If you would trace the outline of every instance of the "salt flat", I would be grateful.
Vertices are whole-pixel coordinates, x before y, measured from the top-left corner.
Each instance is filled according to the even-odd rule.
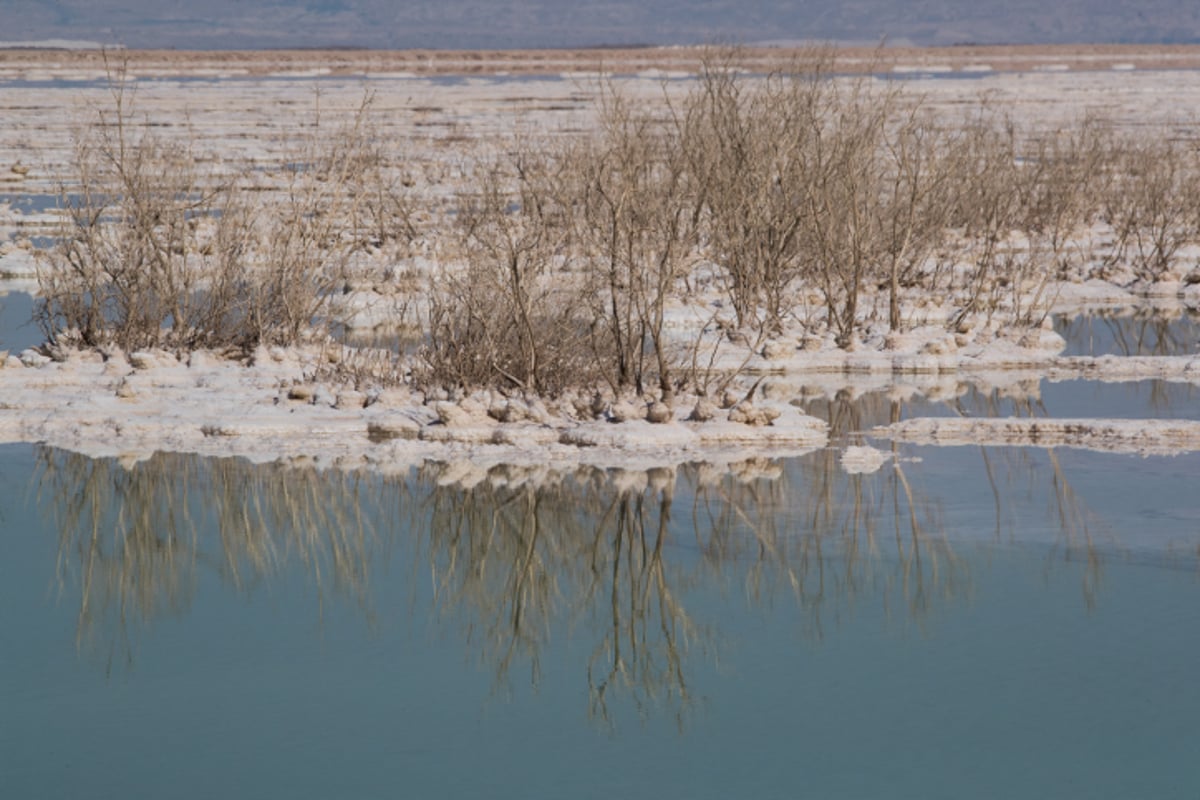
[[[934,301],[921,311],[930,321],[899,340],[860,341],[850,352],[788,331],[768,348],[722,346],[713,365],[745,371],[734,388],[749,394],[718,405],[714,419],[699,421],[697,394],[675,398],[662,424],[645,422],[647,404],[590,415],[581,409],[590,398],[572,396],[545,403],[524,397],[522,413],[496,408],[519,400],[491,393],[430,395],[404,389],[365,391],[319,379],[324,364],[346,357],[330,345],[284,352],[263,350],[247,362],[212,354],[31,352],[0,358],[0,440],[42,441],[87,453],[141,457],[162,449],[261,459],[314,457],[327,464],[397,468],[429,458],[460,458],[480,463],[559,461],[610,465],[739,458],[754,452],[797,452],[830,444],[824,424],[797,411],[788,384],[831,395],[857,387],[927,390],[947,380],[997,386],[1034,376],[1120,381],[1156,378],[1200,386],[1200,356],[1092,359],[1060,357],[1061,339],[1048,330],[1010,334],[1000,325],[956,337],[945,333],[949,305]],[[335,123],[370,97],[374,135],[393,144],[426,208],[447,210],[471,167],[510,145],[513,136],[548,141],[595,126],[598,100],[610,84],[631,97],[657,101],[686,92],[696,54],[639,52],[608,54],[548,53],[474,59],[468,54],[224,55],[111,54],[107,74],[124,67],[136,121],[187,144],[219,169],[272,168],[307,126]],[[1054,132],[1094,115],[1147,135],[1191,138],[1200,107],[1200,56],[1188,50],[1114,50],[1045,52],[943,51],[844,54],[842,68],[892,74],[913,102],[949,121],[997,108],[1024,125]],[[105,66],[95,54],[4,54],[0,65],[0,272],[27,291],[39,259],[32,238],[53,234],[56,215],[22,208],[21,199],[54,195],[69,182],[75,135],[113,102]],[[883,438],[1047,444],[1158,452],[1200,449],[1200,436],[1150,420],[1121,422],[1070,420],[1068,436],[1044,423],[907,425],[873,432]],[[1200,309],[1200,285],[1178,281],[1153,288],[1082,279],[1054,288],[1054,311],[1155,302]],[[404,251],[383,249],[364,258],[364,276],[400,270],[419,283],[445,256],[436,223]],[[367,278],[343,299],[353,324],[369,328],[401,313],[420,315],[420,298],[401,301]],[[706,312],[679,303],[668,310],[681,332],[694,331]],[[761,416],[739,421],[729,418],[730,409],[751,407]]]

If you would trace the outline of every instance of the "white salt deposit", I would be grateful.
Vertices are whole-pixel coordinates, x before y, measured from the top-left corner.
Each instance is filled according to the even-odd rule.
[[[871,474],[877,472],[890,457],[890,454],[869,446],[849,446],[843,452],[841,458],[841,465],[846,474]]]
[[[498,397],[472,397],[438,403],[406,389],[366,390],[308,382],[327,354],[311,350],[259,352],[249,366],[200,352],[181,362],[170,354],[112,355],[32,352],[0,356],[0,442],[42,442],[86,453],[138,458],[159,450],[242,456],[258,461],[307,456],[319,462],[393,470],[432,459],[451,465],[444,480],[469,486],[491,464],[651,466],[697,460],[733,465],[752,455],[791,456],[829,445],[826,424],[799,412],[792,401],[884,390],[894,397],[954,398],[970,385],[1018,396],[1043,378],[1118,381],[1152,378],[1200,385],[1200,356],[1063,358],[1061,336],[1046,328],[1008,332],[997,320],[968,319],[952,332],[946,327],[957,305],[952,297],[907,296],[903,315],[913,329],[896,335],[871,322],[850,350],[834,348],[831,336],[816,336],[798,320],[774,340],[754,342],[743,333],[717,330],[717,272],[697,271],[694,297],[669,306],[666,327],[685,346],[707,325],[700,353],[716,370],[737,369],[764,380],[755,396],[731,408],[694,396],[678,397],[666,413],[640,400],[592,418],[562,404],[548,404],[545,414],[489,414]],[[519,103],[489,81],[443,82],[381,72],[371,81],[382,121],[378,136],[402,143],[427,199],[446,199],[455,191],[451,176],[476,156],[453,150],[454,136],[493,141],[518,127],[542,134],[588,125],[594,112],[578,97],[595,89],[596,74],[521,83]],[[1053,62],[1040,74],[988,73],[973,81],[931,81],[920,85],[930,109],[956,114],[983,90],[1018,119],[1054,127],[1100,105],[1121,124],[1144,126],[1171,121],[1187,108],[1200,108],[1200,73],[1128,71],[1056,74]],[[190,84],[184,93],[177,82],[144,82],[136,95],[140,114],[203,133],[203,146],[233,161],[272,163],[299,117],[313,109],[313,68],[283,78]],[[1200,449],[1200,423],[1148,420],[916,419],[872,431],[881,439],[938,444],[1028,444],[1085,447],[1143,453]],[[105,87],[73,87],[70,98],[42,87],[6,89],[0,97],[6,124],[0,131],[0,173],[23,193],[54,193],[71,156],[71,133],[84,107],[110,101]],[[407,256],[379,253],[364,268],[395,276],[372,278],[339,299],[355,327],[371,328],[422,310],[420,298],[400,291],[401,278],[426,286],[440,263],[436,243],[417,242]],[[1045,290],[1047,313],[1101,306],[1200,308],[1200,283],[1178,280],[1140,286],[1131,271],[1115,269],[1103,279],[1085,271]],[[0,274],[34,277],[37,257],[24,242],[53,230],[54,215],[26,214],[0,205]],[[360,80],[322,81],[321,109],[353,108],[362,98]],[[870,446],[845,448],[840,460],[845,471],[864,475],[880,469],[891,455]],[[664,72],[621,81],[624,89],[638,96],[662,96]],[[823,299],[811,293],[801,299],[805,313],[819,313]],[[26,174],[9,169],[17,163],[32,166]],[[43,78],[71,77],[50,71]]]
[[[919,444],[944,445],[1068,447],[1146,455],[1171,455],[1200,449],[1200,421],[1179,420],[1074,419],[1024,418],[914,418],[873,429],[871,434],[880,438]]]

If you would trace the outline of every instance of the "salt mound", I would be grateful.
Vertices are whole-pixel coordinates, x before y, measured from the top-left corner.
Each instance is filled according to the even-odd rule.
[[[841,464],[844,471],[848,474],[871,474],[877,472],[889,458],[891,454],[869,446],[849,446],[843,452],[841,458]]]

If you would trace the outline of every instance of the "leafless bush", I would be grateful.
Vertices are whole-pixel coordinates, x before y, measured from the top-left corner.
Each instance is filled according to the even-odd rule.
[[[1171,269],[1180,248],[1200,238],[1200,160],[1191,145],[1166,139],[1146,138],[1133,140],[1123,141],[1114,164],[1112,181],[1105,193],[1104,216],[1114,232],[1114,247],[1106,260],[1108,264],[1128,263],[1140,279],[1151,281],[1161,279]]]
[[[37,314],[50,340],[73,339],[87,347],[111,343],[129,349],[160,344],[184,348],[202,345],[237,324],[243,313],[236,301],[240,293],[237,271],[248,221],[229,184],[200,170],[196,155],[186,143],[166,141],[136,123],[126,87],[118,82],[113,88],[113,109],[100,111],[97,121],[78,136],[75,148],[76,183],[63,189],[66,212],[60,231],[61,241],[48,266],[39,274],[43,298]]]
[[[427,343],[415,371],[393,363],[355,370],[356,375],[412,376],[423,386],[489,387],[541,394],[594,386],[668,399],[690,380],[698,386],[713,336],[672,331],[671,314],[694,299],[691,289],[714,274],[741,331],[720,320],[721,335],[751,345],[785,331],[801,302],[816,308],[802,322],[826,327],[843,348],[885,319],[889,330],[903,330],[905,300],[922,293],[956,303],[951,326],[1001,312],[1015,324],[1037,324],[1048,310],[1053,281],[1086,275],[1094,223],[1105,220],[1114,232],[1109,264],[1128,263],[1143,281],[1172,276],[1182,248],[1200,238],[1200,164],[1193,149],[1167,140],[1118,141],[1104,124],[1089,119],[1056,131],[1024,130],[986,105],[962,122],[935,117],[895,84],[829,76],[823,51],[813,50],[779,73],[750,79],[738,73],[736,52],[715,55],[691,88],[664,87],[660,102],[643,103],[609,85],[601,87],[597,130],[557,141],[519,140],[505,157],[467,171],[446,253],[457,256],[429,288]],[[371,99],[333,116],[319,105],[278,171],[238,170],[197,151],[196,141],[164,138],[139,121],[118,74],[111,104],[79,138],[60,245],[43,271],[40,321],[51,341],[94,346],[194,348],[296,343],[331,316],[329,297],[359,279],[357,254],[420,236],[408,176],[370,121]],[[692,315],[718,324],[711,306]]]
[[[903,327],[901,300],[902,289],[920,286],[927,292],[936,290],[941,280],[940,270],[928,268],[938,249],[944,244],[954,207],[953,137],[931,118],[920,113],[919,106],[898,114],[899,119],[887,130],[882,154],[884,179],[880,195],[882,223],[881,245],[883,257],[878,276],[879,283],[888,287],[888,328],[895,332]]]
[[[112,81],[112,108],[98,110],[95,120],[77,135],[72,180],[61,188],[65,211],[58,244],[39,273],[42,296],[36,314],[49,341],[91,347],[114,345],[127,350],[156,346],[181,351],[204,347],[251,349],[259,344],[296,343],[321,318],[325,303],[359,242],[348,223],[362,207],[362,192],[351,191],[352,185],[364,185],[366,101],[342,126],[322,126],[318,115],[285,166],[286,179],[281,201],[265,202],[248,192],[261,177],[207,163],[192,140],[166,140],[136,118],[132,91],[117,72]]]
[[[675,352],[666,330],[666,309],[679,292],[679,284],[697,260],[704,198],[685,147],[686,118],[673,114],[664,119],[632,106],[627,99],[612,91],[606,93],[601,133],[570,154],[575,171],[577,197],[572,201],[580,244],[586,255],[582,262],[588,276],[594,319],[593,350],[611,387],[619,392],[630,387],[641,395],[654,382],[665,400],[675,393],[675,372],[683,354]]]
[[[947,297],[959,307],[950,324],[960,328],[972,316],[1001,314],[1017,325],[1039,324],[1049,309],[1054,281],[1083,276],[1091,260],[1092,228],[1103,212],[1117,234],[1113,259],[1129,257],[1147,279],[1163,275],[1183,245],[1196,239],[1200,218],[1194,154],[1180,146],[1160,143],[1122,149],[1102,121],[1086,119],[1055,131],[1021,128],[986,103],[964,120],[936,118],[896,85],[827,76],[821,51],[812,51],[786,72],[747,80],[736,69],[736,52],[710,58],[691,92],[665,92],[659,106],[638,105],[609,86],[602,91],[599,129],[547,155],[537,187],[520,166],[536,160],[530,151],[518,154],[508,190],[482,189],[463,212],[469,270],[447,284],[456,299],[435,308],[435,352],[465,383],[495,382],[519,388],[548,385],[535,375],[547,370],[607,382],[613,390],[672,394],[686,375],[688,340],[668,337],[668,312],[692,286],[697,264],[715,264],[740,328],[751,330],[756,340],[781,332],[803,296],[815,292],[823,299],[823,322],[843,347],[884,316],[891,331],[904,329],[904,300],[919,294]],[[582,340],[589,344],[590,363],[572,359]],[[537,330],[552,333],[552,343],[533,344]],[[691,339],[691,363],[699,365],[697,339]],[[548,294],[538,281],[551,281],[560,291]]]
[[[372,177],[380,178],[378,154],[369,135],[370,98],[365,96],[356,110],[330,125],[318,104],[309,128],[292,147],[284,167],[285,179],[281,198],[266,205],[251,232],[247,256],[241,266],[247,298],[246,330],[247,344],[286,344],[299,342],[312,326],[327,322],[328,297],[344,282],[352,255],[365,244],[356,223],[365,212]]]
[[[690,126],[687,148],[700,165],[695,170],[703,180],[712,253],[728,276],[730,299],[740,322],[770,333],[778,332],[793,306],[792,292],[799,282],[817,288],[825,299],[827,321],[845,344],[860,321],[859,299],[869,283],[889,288],[889,319],[892,329],[900,327],[900,287],[912,282],[940,240],[947,222],[949,170],[945,169],[947,137],[915,101],[889,86],[877,87],[864,80],[837,80],[826,74],[822,51],[807,53],[791,69],[748,85],[723,61],[708,66],[689,105],[696,118]]]
[[[1090,237],[1086,230],[1095,221],[1099,211],[1098,198],[1109,173],[1108,165],[1114,151],[1111,131],[1098,121],[1086,119],[1074,126],[1038,137],[1026,147],[1020,170],[1019,196],[1022,213],[1018,217],[1018,225],[1026,244],[1026,251],[1009,277],[1013,318],[1019,325],[1039,324],[1049,310],[1048,287],[1053,280],[1073,278],[1090,258]]]
[[[488,385],[543,392],[599,384],[643,394],[654,383],[663,397],[674,395],[678,356],[666,334],[666,309],[696,254],[700,207],[680,139],[680,121],[654,117],[611,90],[606,94],[601,133],[544,154],[520,153],[502,168],[494,166],[477,177],[477,191],[460,199],[459,219],[466,269],[441,276],[433,295],[425,380],[442,385]]]
[[[956,145],[952,170],[955,177],[954,211],[950,223],[961,232],[961,243],[969,266],[962,287],[963,299],[953,324],[962,325],[969,316],[982,311],[990,312],[995,308],[1007,276],[1015,266],[1016,248],[1013,238],[1021,213],[1020,169],[1018,162],[1018,145],[1016,127],[1007,119],[994,119],[986,113],[963,124]]]
[[[358,245],[380,247],[393,242],[409,244],[421,234],[412,189],[416,181],[395,150],[376,128],[372,111],[374,96],[368,93],[363,98],[358,109],[337,131],[329,142],[323,157],[325,169],[337,175],[349,200],[349,234]]]
[[[488,165],[478,177],[477,191],[460,197],[458,220],[465,270],[447,270],[432,289],[428,346],[424,349],[422,382],[444,386],[487,386],[554,394],[570,385],[587,384],[596,373],[587,346],[589,324],[575,277],[567,270],[566,249],[570,232],[569,209],[563,206],[557,193],[564,164],[560,158],[523,154]]]
[[[787,310],[786,292],[802,267],[800,237],[805,212],[797,196],[806,179],[806,151],[811,143],[812,123],[829,89],[818,67],[806,72],[771,75],[757,89],[749,89],[728,60],[718,59],[705,63],[699,87],[686,104],[690,117],[683,146],[702,185],[707,211],[708,237],[712,253],[727,276],[729,298],[741,327],[778,329]]]
[[[954,194],[954,212],[950,221],[962,233],[961,242],[969,265],[962,288],[964,295],[954,324],[961,324],[971,314],[982,313],[990,318],[1002,307],[1017,325],[1038,324],[1050,308],[1049,289],[1053,281],[1079,275],[1091,257],[1091,226],[1097,219],[1106,184],[1111,180],[1114,140],[1110,129],[1099,120],[1088,119],[1055,131],[1021,130],[1007,117],[995,117],[986,111],[959,129],[947,163]]]

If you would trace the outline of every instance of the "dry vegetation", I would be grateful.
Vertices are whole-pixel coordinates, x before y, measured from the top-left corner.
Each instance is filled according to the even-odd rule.
[[[166,138],[136,116],[132,93],[120,73],[112,78],[112,103],[75,137],[74,180],[60,189],[65,213],[59,232],[59,244],[39,274],[42,294],[37,317],[50,343],[131,350],[156,347],[182,352],[201,348],[251,350],[260,345],[299,343],[321,323],[328,297],[345,280],[352,256],[366,246],[409,235],[412,228],[401,192],[369,127],[369,97],[348,117],[332,123],[322,120],[318,94],[309,126],[289,147],[284,162],[273,166],[273,176],[260,169],[229,169],[192,139]],[[267,187],[274,190],[264,203]]]
[[[412,188],[401,159],[373,134],[369,100],[332,126],[318,112],[285,164],[243,171],[197,151],[197,143],[166,140],[138,121],[119,80],[114,82],[113,104],[79,135],[62,243],[43,271],[40,319],[51,343],[95,347],[234,348],[246,354],[261,344],[297,344],[331,321],[330,298],[354,280],[355,254],[422,237],[438,237],[439,274],[410,288],[426,337],[412,370],[385,365],[391,380],[408,374],[421,388],[499,390],[544,395],[585,388],[671,399],[677,392],[711,386],[712,352],[728,345],[755,348],[785,332],[832,339],[846,350],[881,332],[897,334],[928,321],[913,310],[928,301],[950,308],[947,333],[965,335],[999,324],[1034,327],[1044,321],[1056,282],[1124,272],[1145,283],[1185,279],[1185,250],[1200,238],[1200,163],[1190,144],[1118,133],[1098,118],[1053,131],[1024,129],[985,103],[958,119],[926,112],[918,97],[869,78],[832,78],[830,54],[814,50],[766,77],[745,77],[734,53],[710,54],[695,82],[664,88],[659,102],[637,101],[614,84],[603,86],[593,131],[516,139],[495,158],[464,162],[458,195],[449,214]],[[440,229],[422,229],[417,220],[441,221]]]

